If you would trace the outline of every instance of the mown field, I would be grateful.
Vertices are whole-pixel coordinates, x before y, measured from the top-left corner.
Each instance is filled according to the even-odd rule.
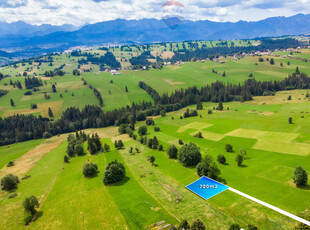
[[[44,83],[40,90],[28,96],[24,95],[26,91],[24,84],[24,77],[16,77],[6,78],[0,81],[0,89],[10,90],[8,94],[0,98],[0,116],[5,117],[19,113],[22,114],[33,114],[37,115],[48,116],[48,106],[52,109],[55,118],[59,117],[64,110],[71,106],[73,106],[81,108],[88,104],[100,105],[93,92],[87,85],[83,85],[82,77],[89,84],[97,88],[102,95],[104,104],[103,110],[111,110],[143,101],[152,101],[151,97],[138,87],[138,82],[143,81],[152,87],[161,94],[166,93],[171,93],[178,89],[193,86],[201,87],[216,81],[220,81],[233,84],[239,84],[250,78],[249,75],[252,74],[252,78],[262,81],[275,80],[282,80],[290,74],[295,72],[297,65],[301,72],[310,74],[310,64],[303,59],[295,58],[295,55],[303,55],[304,58],[309,58],[310,54],[308,49],[304,49],[297,53],[293,53],[292,57],[283,57],[284,53],[274,53],[279,56],[263,56],[264,62],[258,62],[259,56],[248,56],[240,59],[226,58],[220,59],[223,63],[210,61],[200,62],[189,62],[179,66],[177,65],[166,66],[161,70],[152,69],[148,71],[141,71],[125,70],[121,71],[121,75],[114,75],[104,72],[99,72],[99,67],[95,65],[83,66],[79,67],[93,70],[90,72],[82,73],[81,76],[72,76],[72,70],[77,68],[77,57],[70,57],[66,54],[54,57],[53,67],[47,65],[50,63],[44,63],[37,69],[37,63],[32,63],[31,68],[33,68]],[[40,77],[47,70],[51,70],[65,63],[66,65],[63,69],[67,74],[61,77],[59,76],[51,78]],[[11,67],[6,67],[0,68],[0,72],[14,76],[18,73],[22,73],[29,67],[29,63],[24,66],[19,63],[17,69]],[[14,82],[18,80],[22,83],[23,89],[14,88],[10,83],[10,79]],[[56,85],[57,93],[52,93],[52,84]],[[37,104],[38,108],[34,110],[30,108],[31,104]],[[275,59],[275,64],[271,65],[267,59]],[[14,101],[15,107],[10,106],[10,98]],[[45,99],[44,94],[50,95],[50,99]],[[127,85],[128,92],[124,92]],[[222,76],[225,71],[226,77]]]
[[[18,196],[9,200],[9,193],[0,191],[0,224],[2,229],[24,229],[22,199],[33,194],[39,199],[41,205],[36,220],[27,229],[143,229],[161,221],[166,221],[166,224],[178,224],[183,218],[192,221],[200,217],[208,229],[228,229],[232,223],[237,223],[245,229],[249,223],[261,229],[292,229],[297,222],[229,191],[224,192],[206,201],[187,190],[185,186],[199,178],[195,169],[182,166],[177,160],[169,159],[165,151],[161,152],[150,149],[125,135],[119,135],[116,127],[94,130],[86,130],[87,133],[96,132],[100,135],[102,143],[107,143],[112,147],[110,152],[71,158],[70,163],[62,163],[67,146],[66,135],[44,140],[38,140],[0,147],[0,176],[12,172],[21,178],[25,175],[31,175],[29,179],[22,180],[15,192]],[[179,139],[186,143],[192,142],[199,145],[202,155],[211,154],[216,161],[217,154],[224,154],[227,160],[227,165],[219,165],[221,176],[229,186],[296,215],[310,206],[310,188],[296,188],[292,180],[293,170],[300,165],[310,174],[310,101],[305,97],[307,90],[279,91],[276,96],[258,97],[252,101],[243,103],[238,102],[224,103],[224,111],[213,111],[213,114],[208,114],[208,110],[218,105],[211,103],[204,103],[198,117],[179,119],[185,109],[168,114],[164,117],[154,117],[156,126],[160,127],[160,131],[155,133],[153,125],[148,127],[148,136],[152,138],[155,134],[165,150],[171,143],[180,148]],[[102,181],[106,165],[114,159],[125,164],[127,175],[121,182],[106,187]],[[98,176],[90,179],[84,178],[82,172],[83,165],[88,161],[97,163],[99,170]],[[235,158],[241,148],[248,152],[242,167],[237,166]],[[120,139],[124,141],[125,148],[119,151],[114,148],[113,142]],[[155,156],[155,167],[146,160],[149,154]],[[234,152],[228,154],[225,150],[225,144],[232,144]],[[139,148],[141,152],[132,154],[128,152],[130,147]],[[15,166],[8,168],[5,163],[15,159]],[[193,137],[199,130],[203,133],[203,139]],[[288,124],[288,117],[293,117],[293,124]],[[95,76],[89,76],[89,81],[96,80]],[[205,65],[200,63],[191,63],[190,65]],[[290,94],[293,100],[286,100]],[[144,123],[137,123],[136,128]],[[83,149],[87,149],[86,142]]]

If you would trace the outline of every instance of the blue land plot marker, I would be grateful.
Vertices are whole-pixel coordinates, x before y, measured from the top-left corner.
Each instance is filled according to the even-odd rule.
[[[188,189],[199,196],[206,200],[228,189],[229,187],[216,181],[209,178],[205,176],[204,176],[192,183],[185,187]]]

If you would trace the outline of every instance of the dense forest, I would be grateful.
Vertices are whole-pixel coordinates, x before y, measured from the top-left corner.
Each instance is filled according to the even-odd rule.
[[[156,58],[152,55],[151,55],[150,51],[145,51],[147,52],[144,52],[140,55],[136,57],[132,57],[130,60],[131,65],[135,66],[136,65],[148,65],[152,64],[147,60],[150,59],[154,59]]]
[[[16,115],[5,118],[0,118],[0,145],[4,145],[18,142],[71,132],[89,128],[98,128],[123,124],[133,124],[137,121],[145,120],[147,116],[158,115],[163,111],[168,113],[198,102],[215,102],[242,101],[251,100],[253,96],[261,96],[273,92],[282,90],[303,89],[310,89],[310,78],[305,74],[295,73],[281,81],[274,81],[262,82],[250,79],[239,85],[226,84],[221,82],[217,82],[199,89],[195,86],[184,89],[177,90],[170,95],[166,94],[160,96],[154,89],[140,81],[139,86],[152,96],[156,104],[149,102],[143,102],[139,104],[134,104],[117,110],[109,111],[103,111],[99,106],[87,106],[81,110],[73,107],[64,111],[60,119],[54,121],[47,118],[24,115]]]
[[[117,61],[113,53],[109,52],[108,51],[105,55],[98,57],[89,53],[84,53],[77,51],[75,51],[71,53],[71,56],[86,56],[86,59],[82,59],[77,62],[80,64],[88,64],[90,61],[90,63],[102,66],[101,68],[102,69],[103,69],[102,67],[107,68],[109,67],[113,69],[117,69],[121,68],[121,64]]]

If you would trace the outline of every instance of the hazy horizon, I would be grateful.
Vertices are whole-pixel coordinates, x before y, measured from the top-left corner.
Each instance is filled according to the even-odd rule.
[[[167,1],[159,1],[151,0],[146,2],[141,0],[123,0],[119,1],[113,0],[81,0],[77,2],[72,0],[63,1],[57,0],[52,1],[50,0],[4,0],[0,2],[0,21],[9,23],[18,21],[22,21],[34,25],[48,24],[55,25],[60,25],[69,24],[79,26],[118,19],[137,20],[147,18],[161,19],[162,15],[162,5]],[[282,0],[271,1],[261,0],[234,0],[230,1],[226,0],[215,0],[207,1],[195,0],[193,1],[187,0],[178,1],[184,5],[182,14],[186,20],[208,20],[218,22],[257,21],[272,17],[277,17],[282,16],[289,17],[300,13],[305,14],[310,13],[310,0]]]

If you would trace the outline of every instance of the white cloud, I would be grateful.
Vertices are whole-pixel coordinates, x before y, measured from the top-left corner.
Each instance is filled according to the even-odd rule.
[[[0,20],[11,22],[20,20],[35,24],[42,24],[44,23],[57,25],[68,24],[80,25],[102,21],[112,20],[117,18],[130,19],[155,18],[160,19],[162,16],[161,5],[166,1],[150,0],[58,0],[0,0]],[[253,21],[275,16],[290,16],[299,13],[310,13],[310,0],[179,0],[185,7],[183,14],[185,19],[196,20],[230,21],[247,20]]]

